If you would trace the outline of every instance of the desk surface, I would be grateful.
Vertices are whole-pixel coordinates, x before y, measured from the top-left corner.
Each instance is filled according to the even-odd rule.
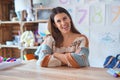
[[[0,80],[120,80],[120,76],[119,78],[116,78],[112,76],[106,72],[107,70],[108,69],[98,68],[89,68],[91,67],[83,68],[76,68],[78,69],[74,68],[63,67],[49,68],[45,68],[36,66],[36,60],[30,60],[32,61],[27,61],[27,62],[17,66],[10,68],[2,70],[0,70]]]

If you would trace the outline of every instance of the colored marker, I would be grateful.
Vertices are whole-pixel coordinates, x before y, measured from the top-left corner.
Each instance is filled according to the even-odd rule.
[[[107,71],[107,72],[115,77],[118,77],[118,74],[114,71],[116,70],[114,70],[111,68],[110,67]]]
[[[3,61],[6,61],[7,59],[8,58],[4,58]]]
[[[7,62],[13,61],[17,60],[14,58],[11,58],[7,59]]]
[[[119,70],[115,70],[116,74],[120,77],[120,71]]]
[[[7,58],[6,61],[9,62],[11,58]]]
[[[14,58],[9,61],[12,62],[16,61],[16,59]]]

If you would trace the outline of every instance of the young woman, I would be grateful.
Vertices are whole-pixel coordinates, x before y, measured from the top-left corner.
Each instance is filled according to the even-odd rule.
[[[50,16],[48,24],[48,29],[50,33],[51,34],[47,36],[44,41],[38,48],[35,53],[35,55],[38,55],[39,59],[38,58],[37,64],[43,67],[50,67],[63,66],[61,65],[72,67],[78,68],[79,67],[89,66],[88,56],[89,54],[88,44],[88,40],[86,36],[77,31],[74,25],[71,17],[67,10],[61,7],[57,7],[52,9],[52,14]]]

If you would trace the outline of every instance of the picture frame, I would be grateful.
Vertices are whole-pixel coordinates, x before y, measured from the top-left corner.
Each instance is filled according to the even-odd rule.
[[[52,8],[37,8],[36,11],[36,21],[48,21],[49,17],[51,13]]]

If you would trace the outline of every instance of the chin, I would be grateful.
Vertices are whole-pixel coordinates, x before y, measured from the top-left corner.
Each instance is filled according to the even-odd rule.
[[[71,32],[69,31],[63,31],[62,33],[66,34]]]

